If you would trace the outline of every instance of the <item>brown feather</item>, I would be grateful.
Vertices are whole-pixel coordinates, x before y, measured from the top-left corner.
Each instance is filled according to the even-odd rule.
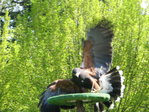
[[[66,92],[71,93],[81,92],[80,88],[74,84],[71,80],[60,79],[60,80],[53,81],[55,82],[55,84],[50,86],[49,89],[50,87],[51,91],[55,91],[59,89],[61,89],[62,92]]]
[[[84,41],[83,52],[83,65],[84,63],[83,69],[89,72],[89,75],[92,76],[96,75],[96,73],[94,67],[93,60],[92,51],[93,45],[91,41],[90,40],[86,40]]]
[[[93,67],[94,67],[93,64],[93,60],[91,55],[91,53],[92,55],[91,50],[93,46],[90,40],[85,40],[87,41],[84,41],[83,53],[83,57],[84,67],[86,69]]]

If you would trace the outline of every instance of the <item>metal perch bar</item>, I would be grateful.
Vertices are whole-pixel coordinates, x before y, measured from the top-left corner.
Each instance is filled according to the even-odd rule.
[[[82,101],[78,101],[76,102],[77,112],[85,112],[85,107],[84,109],[83,102]]]

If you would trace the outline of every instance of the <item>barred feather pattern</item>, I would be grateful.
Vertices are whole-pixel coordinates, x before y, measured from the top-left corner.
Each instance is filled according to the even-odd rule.
[[[111,98],[111,100],[107,102],[100,102],[99,107],[101,107],[102,105],[102,109],[101,110],[103,111],[103,104],[107,107],[111,109],[114,107],[114,103],[120,101],[121,98],[123,97],[125,86],[123,83],[124,83],[124,79],[122,69],[121,71],[119,66],[116,67],[109,71],[104,75],[102,75],[99,79],[99,83],[102,89],[98,92],[102,93],[106,93],[110,94]]]

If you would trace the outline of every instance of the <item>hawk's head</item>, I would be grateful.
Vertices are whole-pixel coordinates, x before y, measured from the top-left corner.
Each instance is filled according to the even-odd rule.
[[[72,75],[73,79],[72,77],[73,82],[79,86],[79,87],[83,87],[89,89],[97,89],[98,91],[99,87],[99,86],[97,82],[97,79],[91,75],[91,73],[88,69],[76,68],[72,71]]]

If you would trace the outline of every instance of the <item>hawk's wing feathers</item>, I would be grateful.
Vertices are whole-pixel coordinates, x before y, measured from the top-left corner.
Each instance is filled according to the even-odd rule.
[[[70,109],[75,107],[73,106],[64,106],[66,105],[61,106],[57,105],[49,104],[47,101],[48,98],[54,96],[58,95],[63,94],[75,93],[80,92],[80,88],[74,84],[71,80],[71,79],[61,79],[57,80],[52,83],[47,87],[46,91],[44,91],[41,95],[40,101],[38,105],[39,109],[40,107],[40,112],[60,112],[60,108],[66,109]]]
[[[83,68],[87,68],[91,67],[96,68],[101,68],[104,70],[105,74],[109,68],[110,64],[111,64],[112,56],[112,49],[111,44],[113,36],[113,31],[111,30],[111,26],[110,22],[109,22],[106,20],[102,20],[97,26],[91,29],[90,30],[87,35],[87,40],[85,42],[83,52],[83,62],[81,66]]]
[[[92,53],[93,44],[90,40],[86,40],[84,41],[83,50],[83,59],[82,68],[85,68],[86,69],[94,67]]]

